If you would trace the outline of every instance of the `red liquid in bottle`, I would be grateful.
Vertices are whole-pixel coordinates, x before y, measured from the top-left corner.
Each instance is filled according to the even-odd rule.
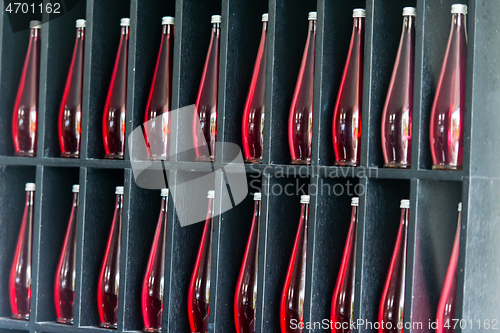
[[[445,279],[438,306],[436,318],[437,326],[436,333],[454,333],[456,314],[457,283],[457,269],[459,256],[460,240],[461,214],[462,206],[460,202],[458,210],[459,212],[457,228],[450,260]]]
[[[168,189],[165,188],[161,190],[162,203],[160,213],[151,250],[145,275],[142,286],[141,301],[142,314],[144,322],[144,330],[147,332],[161,332],[162,328],[163,301],[164,291],[164,265],[165,257],[166,235],[168,200]]]
[[[380,303],[378,318],[380,324],[379,333],[398,333],[403,332],[404,323],[403,319],[404,313],[405,289],[406,263],[408,229],[409,209],[410,204],[409,200],[401,200],[401,218],[395,246],[388,273],[384,287]],[[398,324],[401,328],[398,330]]]
[[[121,236],[121,232],[123,208],[123,194],[124,188],[120,186],[116,187],[116,200],[114,214],[112,224],[100,273],[98,283],[97,299],[98,303],[98,309],[100,320],[100,326],[104,328],[117,328],[118,301],[119,283],[120,258]]]
[[[309,12],[309,19],[308,35],[296,85],[290,111],[288,125],[288,140],[292,164],[311,164],[312,135],[313,104],[314,94],[314,74],[315,52],[316,24],[317,12]]]
[[[208,207],[206,220],[194,268],[189,287],[188,296],[188,315],[190,328],[190,332],[195,333],[208,333],[209,308],[210,286],[211,262],[212,234],[212,230],[214,206],[214,191],[208,191]]]
[[[264,127],[265,111],[265,83],[267,44],[266,40],[268,20],[268,14],[262,14],[262,20],[263,24],[262,33],[251,82],[244,109],[242,127],[242,137],[244,158],[246,163],[262,163]]]
[[[30,38],[27,52],[22,72],[13,110],[12,125],[12,132],[15,154],[17,156],[27,156],[32,157],[36,155],[37,135],[38,106],[39,88],[40,58],[41,34],[41,22],[37,21],[30,21]]]
[[[59,113],[58,128],[58,134],[61,153],[61,157],[68,157],[79,158],[80,154],[81,134],[82,104],[83,82],[84,50],[85,24],[85,20],[77,20],[76,25],[76,40],[72,58],[67,79]]]
[[[385,167],[402,168],[409,168],[411,164],[412,117],[413,105],[414,67],[415,31],[415,20],[416,10],[412,7],[405,7],[403,10],[403,29],[388,92],[384,106],[381,129],[382,147]]]
[[[146,108],[145,116],[144,120],[145,124],[145,137],[148,151],[148,155],[150,159],[168,160],[169,156],[170,136],[170,116],[172,93],[173,50],[174,44],[174,18],[166,16],[162,20],[162,38],[155,70]]]
[[[258,244],[260,221],[261,197],[261,193],[254,193],[254,211],[250,233],[248,238],[244,256],[237,283],[234,300],[234,314],[236,333],[254,333],[255,329],[257,292]]]
[[[355,197],[352,200],[352,210],[350,226],[344,249],[342,260],[332,299],[331,318],[331,322],[334,324],[331,331],[333,333],[351,333],[351,323],[353,319],[354,297],[354,281],[356,234],[357,212],[358,208],[359,198]],[[341,323],[340,325],[335,323]]]
[[[334,112],[332,129],[333,135],[333,142],[336,162],[335,165],[342,166],[359,166],[360,160],[362,96],[363,90],[363,67],[364,45],[364,31],[365,9],[353,9],[353,15],[354,21],[353,28],[349,50],[341,82]]]
[[[452,5],[452,22],[450,34],[446,51],[432,107],[429,132],[431,152],[433,163],[433,169],[442,169],[461,170],[463,162],[463,126],[465,106],[466,57],[467,53],[466,16],[467,10],[467,6],[463,5]]]
[[[304,316],[305,281],[306,269],[307,247],[308,214],[309,212],[309,196],[304,194],[301,198],[301,215],[292,253],[289,264],[286,278],[281,297],[280,308],[280,323],[281,333],[298,333],[303,331],[298,327],[299,322],[303,324]],[[295,322],[297,325],[292,324]]]
[[[56,314],[58,323],[69,324],[73,325],[74,305],[75,277],[76,277],[76,235],[78,211],[79,185],[73,185],[73,199],[71,211],[64,241],[56,272],[54,287],[54,295]]]
[[[105,103],[103,119],[103,138],[105,153],[105,158],[112,159],[124,159],[126,122],[126,104],[127,82],[128,48],[130,19],[125,18],[121,20],[121,36],[107,97]]]
[[[218,88],[219,62],[220,38],[220,27],[221,17],[218,15],[212,15],[212,22],[213,25],[210,43],[206,60],[196,101],[193,119],[193,143],[197,161],[215,161],[215,145],[216,139]]]
[[[26,183],[26,199],[24,212],[13,261],[10,272],[9,279],[9,293],[12,316],[15,319],[29,320],[30,316],[31,282],[32,260],[33,219],[34,217],[34,199],[35,183]]]

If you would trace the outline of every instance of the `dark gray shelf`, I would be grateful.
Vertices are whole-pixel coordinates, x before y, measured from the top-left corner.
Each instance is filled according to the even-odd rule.
[[[353,193],[332,193],[329,189],[341,187],[361,190],[357,234],[356,281],[354,317],[376,322],[378,306],[399,219],[399,200],[411,199],[406,282],[405,320],[425,323],[434,319],[455,232],[457,217],[456,204],[463,201],[458,288],[458,317],[468,320],[498,319],[500,292],[499,219],[500,139],[498,135],[500,95],[500,38],[499,3],[486,0],[467,0],[469,42],[463,171],[432,171],[427,131],[430,110],[449,32],[451,0],[358,0],[352,1],[248,0],[80,0],[76,8],[59,18],[43,25],[37,158],[14,157],[10,129],[13,101],[28,42],[28,32],[12,33],[5,11],[0,13],[0,141],[0,327],[0,332],[95,333],[110,331],[100,328],[96,305],[97,276],[110,226],[115,186],[125,185],[118,333],[141,331],[140,290],[160,205],[159,191],[140,188],[135,182],[133,166],[167,174],[169,183],[178,184],[213,172],[213,188],[224,189],[222,169],[229,174],[243,171],[242,166],[229,163],[231,157],[224,150],[216,155],[216,163],[199,163],[180,153],[167,162],[131,161],[127,148],[125,160],[104,160],[101,138],[102,109],[117,48],[120,17],[131,17],[127,103],[127,137],[142,121],[161,35],[161,16],[170,15],[176,18],[175,32],[173,108],[194,104],[209,40],[210,15],[222,14],[218,119],[218,141],[241,145],[241,117],[261,32],[261,14],[269,11],[266,96],[265,142],[263,164],[244,166],[250,193],[260,187],[263,192],[258,264],[257,333],[279,332],[278,305],[297,225],[300,190],[314,189],[310,207],[305,304],[305,321],[320,321],[329,317],[331,298],[342,255],[350,214],[349,200]],[[404,6],[417,6],[412,166],[407,170],[382,168],[380,141],[380,119],[400,35],[401,13]],[[366,7],[366,19],[361,160],[360,168],[334,167],[331,138],[331,119],[349,43],[352,24],[352,8]],[[212,257],[213,263],[210,306],[210,332],[235,333],[232,305],[237,276],[251,220],[253,203],[250,195],[241,204],[215,218]],[[205,195],[207,188],[179,192],[169,203],[163,328],[166,333],[188,332],[187,290],[202,230],[201,223],[181,228],[177,213],[190,210],[191,197]],[[288,114],[307,33],[307,12],[318,11],[312,162],[311,166],[289,165],[287,130]],[[74,21],[79,18],[87,18],[81,159],[60,159],[55,122],[74,40]],[[22,213],[25,181],[37,182],[34,234],[31,321],[10,320],[7,280]],[[74,327],[56,324],[52,293],[55,269],[69,212],[71,183],[81,183],[78,223],[77,266]],[[172,123],[171,149],[177,153],[191,136],[189,123]],[[289,186],[295,190],[290,196],[276,195],[276,189]],[[468,327],[461,332],[486,331]]]

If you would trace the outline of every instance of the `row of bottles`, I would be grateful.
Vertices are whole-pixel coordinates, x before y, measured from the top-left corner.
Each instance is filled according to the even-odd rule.
[[[301,210],[298,227],[282,292],[279,310],[281,333],[297,332],[292,323],[301,323],[304,319],[304,300],[305,296],[308,224],[310,196],[304,195],[300,197]],[[164,288],[166,232],[169,189],[162,189],[160,212],[142,286],[141,299],[142,314],[146,332],[161,332],[162,322]],[[401,218],[394,249],[380,302],[378,320],[382,324],[379,333],[396,332],[395,327],[400,327],[403,322],[405,297],[405,282],[410,200],[401,200]],[[124,188],[118,185],[115,192],[116,198],[113,218],[98,282],[97,303],[101,326],[107,328],[117,328],[121,236]],[[236,286],[234,301],[234,321],[238,333],[255,333],[258,270],[257,259],[260,227],[261,193],[255,193],[253,218]],[[35,183],[27,183],[25,209],[9,279],[9,294],[13,318],[28,320],[30,315],[32,249]],[[207,215],[188,291],[188,315],[191,332],[208,332],[212,240],[215,190],[207,193],[208,202]],[[65,324],[73,324],[73,315],[76,269],[76,230],[79,196],[79,185],[74,185],[72,206],[54,283],[54,294],[57,322]],[[359,199],[355,196],[351,201],[352,210],[349,229],[333,294],[331,308],[331,319],[335,326],[331,332],[349,332],[343,326],[348,327],[353,318],[357,218]],[[459,252],[461,203],[460,202],[457,229],[451,257],[437,311],[438,332],[450,332],[449,325],[455,315],[457,286],[457,269]]]
[[[434,169],[461,169],[463,158],[463,129],[465,98],[465,71],[467,47],[465,20],[467,5],[452,5],[452,27],[431,112],[429,136]],[[383,112],[381,126],[382,149],[385,167],[406,168],[411,166],[412,121],[414,76],[415,23],[416,9],[406,6],[403,10],[403,29]],[[334,110],[332,134],[336,166],[359,166],[361,146],[365,9],[354,9],[351,40]],[[146,145],[150,159],[169,159],[173,59],[174,18],[165,16],[162,20],[162,39],[144,116]],[[290,110],[288,125],[288,140],[292,164],[311,164],[316,30],[317,13],[312,11],[308,17],[309,23],[308,34]],[[192,126],[192,138],[197,161],[214,161],[217,130],[217,115],[221,16],[213,15],[210,42],[195,105]],[[31,23],[31,37],[15,103],[12,126],[15,154],[22,156],[36,156],[36,144],[41,25],[37,20]],[[120,41],[104,109],[102,125],[105,158],[123,159],[125,146],[128,46],[130,19],[124,17],[121,21]],[[76,42],[59,113],[59,140],[62,157],[80,157],[85,20],[77,20]],[[246,163],[262,163],[265,109],[266,42],[268,14],[262,14],[262,33],[249,90],[243,112],[242,131],[243,153]]]

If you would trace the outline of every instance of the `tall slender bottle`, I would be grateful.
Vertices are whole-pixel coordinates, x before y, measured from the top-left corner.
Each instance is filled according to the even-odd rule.
[[[9,293],[12,316],[15,319],[29,320],[30,314],[31,286],[32,256],[33,223],[34,213],[34,199],[35,183],[26,183],[25,187],[26,197],[25,206],[19,234],[15,251],[14,257],[9,276]]]
[[[256,60],[252,76],[251,82],[244,109],[242,127],[242,137],[244,158],[246,163],[262,163],[265,110],[265,98],[266,66],[267,42],[266,40],[268,21],[268,13],[262,14],[262,33]]]
[[[168,197],[169,191],[166,187],[161,190],[161,209],[149,258],[142,286],[141,301],[142,312],[144,324],[144,330],[147,332],[161,332],[162,328],[163,301],[164,291],[164,268],[166,241],[167,213],[168,209]]]
[[[467,45],[466,22],[467,5],[454,4],[451,8],[452,18],[451,29],[440,75],[432,108],[429,131],[431,152],[433,163],[433,169],[440,169],[461,170],[463,162],[463,127],[465,107],[465,92]]]
[[[72,58],[66,83],[59,112],[58,125],[58,134],[61,153],[61,157],[66,157],[79,158],[80,154],[81,136],[82,102],[83,86],[84,44],[86,20],[82,19],[76,20],[76,39]]]
[[[331,316],[331,322],[334,324],[331,329],[332,333],[351,333],[350,325],[353,320],[354,300],[354,282],[356,234],[357,216],[359,201],[359,197],[353,197],[351,200],[352,211],[350,225],[345,245],[339,273],[336,282],[332,299]],[[343,325],[335,325],[340,322]]]
[[[365,9],[353,9],[353,29],[347,58],[340,86],[334,111],[332,131],[333,133],[333,143],[335,155],[335,165],[342,166],[359,166],[360,160],[361,126],[363,83],[364,32]]]
[[[307,242],[308,219],[310,195],[302,195],[300,200],[301,206],[301,214],[298,228],[290,260],[287,272],[286,278],[281,297],[280,308],[280,323],[281,333],[294,333],[302,332],[302,329],[298,329],[295,324],[303,323],[304,317],[305,279],[306,272]]]
[[[260,220],[261,200],[262,194],[259,192],[254,194],[254,210],[250,233],[248,238],[244,255],[237,283],[234,300],[234,314],[236,333],[254,333],[255,329],[257,294],[257,287],[258,253]]]
[[[406,265],[407,244],[408,232],[408,227],[410,200],[401,200],[401,211],[400,226],[398,232],[395,246],[380,302],[378,318],[380,324],[378,333],[398,333],[403,332],[404,323],[403,319],[404,315],[405,287]],[[398,324],[402,328],[398,330]]]
[[[458,223],[451,256],[444,283],[438,305],[436,317],[437,326],[436,333],[454,333],[455,322],[452,320],[456,319],[457,278],[457,269],[459,256],[460,238],[461,219],[462,203],[459,203],[458,208]]]
[[[411,163],[412,123],[413,102],[414,68],[415,30],[415,23],[416,9],[413,7],[405,7],[403,10],[403,29],[391,79],[383,111],[381,130],[382,148],[384,159],[384,166],[395,168],[409,168]]]
[[[12,126],[12,132],[15,154],[17,156],[27,156],[32,157],[36,155],[38,110],[39,84],[40,62],[41,32],[41,21],[30,21],[30,38],[27,52],[13,109]]]
[[[214,203],[215,191],[212,190],[207,193],[208,203],[207,215],[197,257],[193,272],[189,286],[188,295],[188,314],[190,329],[191,333],[208,333],[210,284],[211,264],[212,230],[214,209]]]
[[[172,102],[172,83],[173,61],[174,33],[174,18],[169,16],[162,17],[162,37],[158,56],[146,108],[144,120],[145,124],[145,132],[146,146],[148,150],[148,155],[150,159],[168,160],[169,156],[170,138],[170,114]]]
[[[76,277],[76,237],[78,210],[79,194],[79,185],[73,185],[72,189],[73,197],[72,206],[64,241],[57,268],[54,286],[54,297],[56,313],[56,322],[73,325],[74,307],[75,277]]]
[[[292,164],[311,164],[312,134],[313,105],[314,93],[314,80],[315,48],[317,12],[309,12],[308,17],[309,23],[308,34],[301,64],[293,97],[289,115],[288,128],[288,140]]]
[[[211,38],[196,101],[193,119],[193,126],[192,130],[193,136],[193,142],[197,161],[215,161],[215,147],[217,128],[217,112],[218,90],[219,62],[220,40],[220,33],[221,15],[213,15],[211,20],[212,24],[212,29]]]
[[[102,265],[99,277],[97,295],[98,309],[100,320],[100,326],[104,328],[117,328],[117,318],[118,302],[119,282],[121,233],[123,210],[123,200],[124,186],[117,186],[115,191],[116,197],[114,213],[110,232]]]
[[[120,40],[106,100],[104,109],[103,120],[103,139],[105,154],[105,158],[112,159],[123,159],[125,146],[126,116],[127,77],[129,32],[130,22],[130,18],[122,18],[120,22],[121,27]]]

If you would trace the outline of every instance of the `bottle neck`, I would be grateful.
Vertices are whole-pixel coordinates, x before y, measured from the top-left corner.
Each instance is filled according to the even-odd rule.
[[[40,37],[41,31],[41,29],[37,28],[34,28],[30,29],[30,37],[33,38]]]
[[[161,211],[165,213],[167,212],[168,206],[168,197],[166,196],[162,196],[161,207]]]
[[[401,211],[401,223],[406,225],[408,224],[409,216],[409,209],[407,208],[402,208]]]
[[[309,34],[311,34],[315,32],[316,30],[317,24],[317,20],[309,20],[309,27],[308,25]]]
[[[462,13],[456,13],[452,14],[452,27],[455,26],[465,29],[466,23],[466,15]]]
[[[256,217],[260,217],[261,204],[261,200],[254,200],[254,216]]]
[[[122,209],[123,205],[123,194],[117,194],[116,197],[115,205],[115,209]]]
[[[364,30],[364,22],[365,18],[363,17],[356,17],[354,18],[353,19],[353,29],[361,32],[362,31]]]
[[[121,35],[128,35],[129,33],[129,26],[122,26],[121,29]]]
[[[403,22],[403,29],[406,31],[414,28],[415,24],[415,16],[409,15],[405,16],[404,15]]]
[[[174,25],[168,24],[166,24],[162,26],[162,34],[164,35],[168,35],[173,33],[174,31]]]
[[[357,223],[357,218],[358,206],[352,206],[351,219],[354,219]]]
[[[34,204],[34,191],[26,191],[26,205],[33,206]]]
[[[72,203],[74,207],[78,206],[79,200],[79,193],[77,192],[73,192],[73,203]]]
[[[84,39],[85,33],[85,28],[76,28],[76,38],[79,39]]]
[[[269,21],[264,21],[262,25],[262,30],[263,32],[267,32],[268,22]]]

